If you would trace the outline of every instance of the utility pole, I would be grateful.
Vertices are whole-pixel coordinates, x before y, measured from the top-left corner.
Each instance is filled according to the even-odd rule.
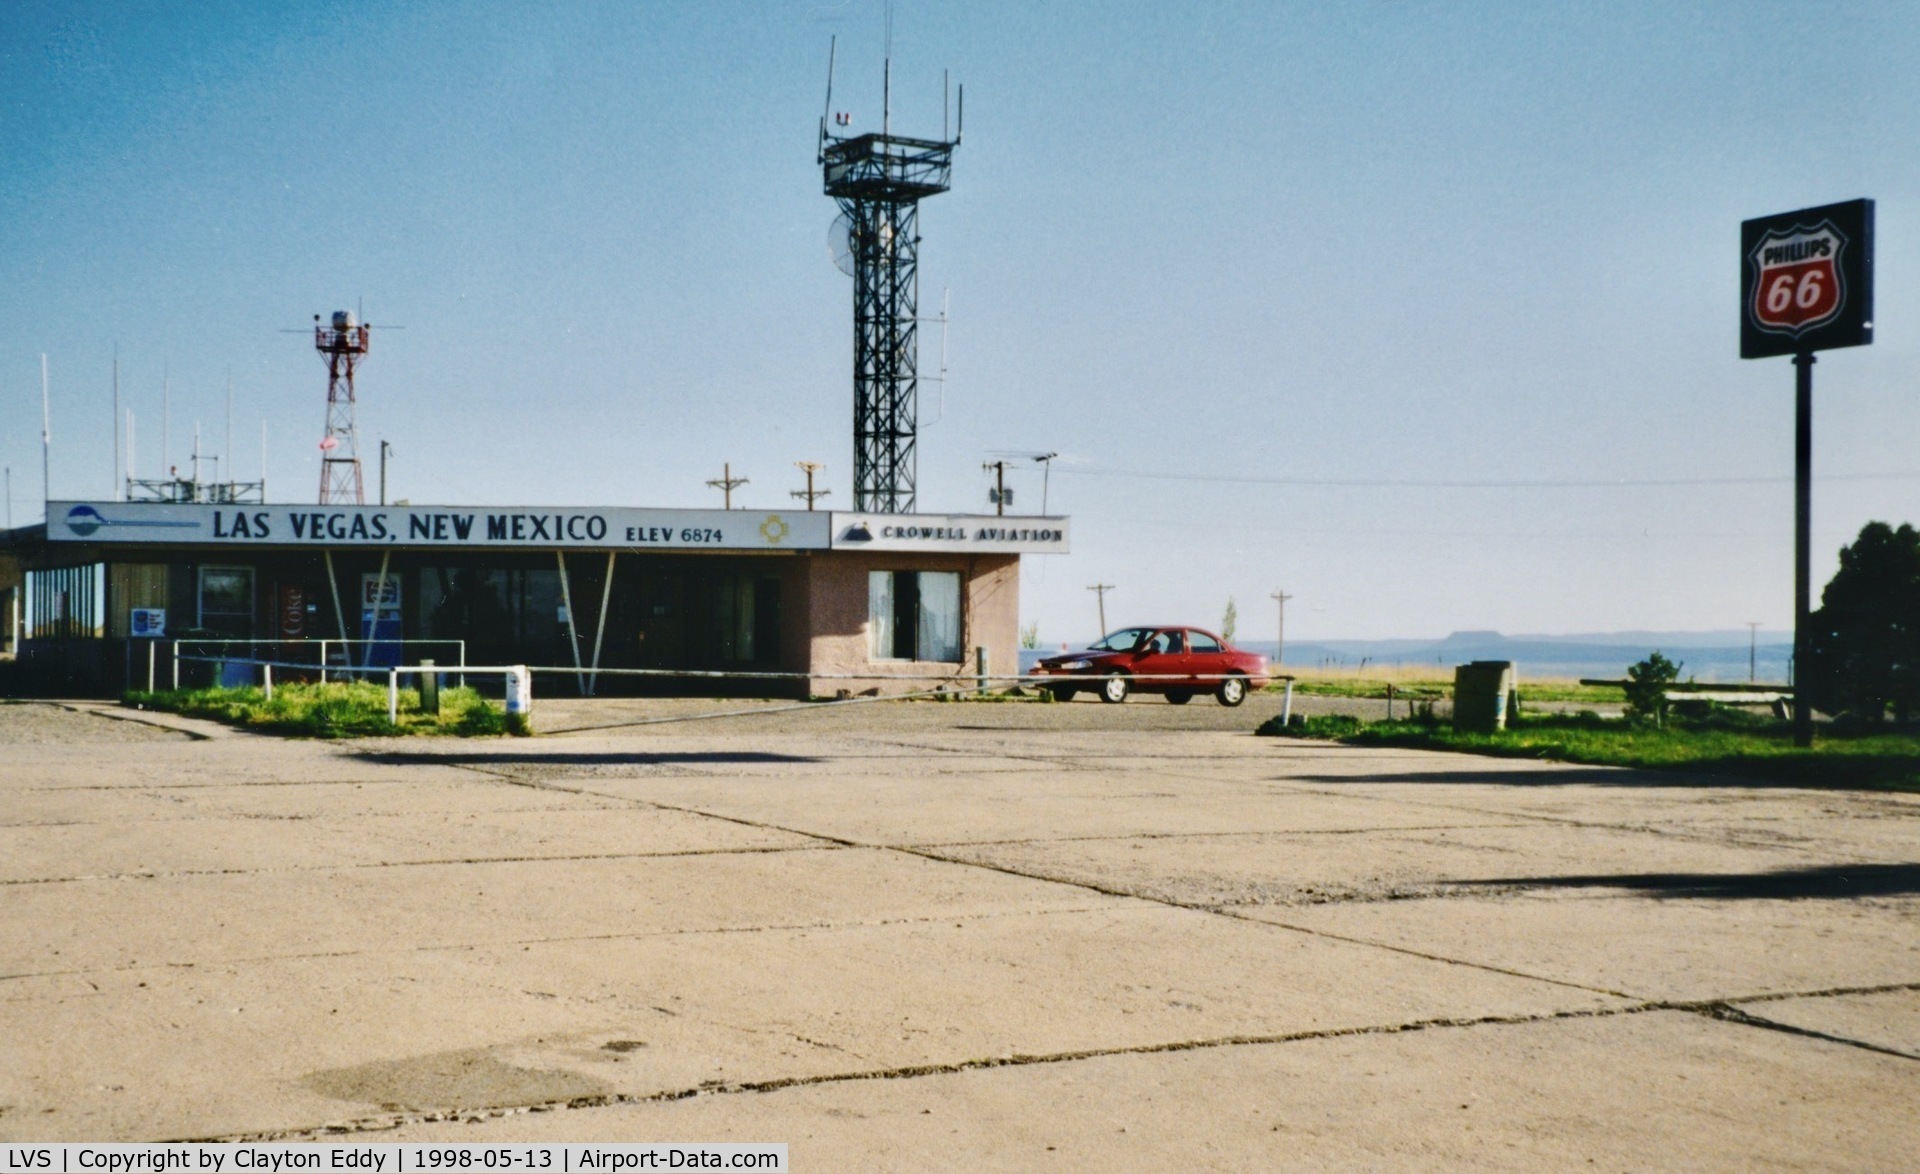
[[[389,442],[381,439],[380,446],[379,501],[382,506],[387,505],[388,482],[387,477],[388,459],[393,450]]]
[[[1757,679],[1756,671],[1757,661],[1757,629],[1759,622],[1750,621],[1745,623],[1750,629],[1750,666],[1749,683],[1755,683]]]
[[[983,470],[995,471],[996,477],[996,486],[990,493],[990,499],[996,506],[996,516],[1004,516],[1007,499],[1007,493],[1004,482],[1005,459],[983,463]]]
[[[724,509],[731,510],[731,493],[735,488],[750,483],[747,478],[732,478],[730,470],[730,463],[725,463],[723,467],[723,476],[719,479],[707,480],[706,486],[722,489],[724,496]]]
[[[804,491],[791,491],[790,496],[803,499],[807,502],[808,512],[814,511],[816,499],[830,495],[830,489],[815,490],[814,485],[815,474],[824,467],[823,463],[807,461],[795,461],[795,466],[803,471],[808,485]]]
[[[1276,655],[1273,663],[1277,666],[1283,663],[1284,641],[1284,612],[1285,602],[1294,597],[1280,589],[1275,589],[1269,596],[1277,602],[1278,620],[1276,643]]]
[[[1115,585],[1100,583],[1090,585],[1087,589],[1096,593],[1098,599],[1100,631],[1099,635],[1104,637],[1107,633],[1107,627],[1104,612],[1104,597],[1106,592],[1115,589]]]

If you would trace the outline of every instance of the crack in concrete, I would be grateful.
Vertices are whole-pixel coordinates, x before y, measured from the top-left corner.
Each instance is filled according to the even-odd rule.
[[[1273,785],[1286,787],[1291,793],[1307,793],[1322,797],[1343,797],[1375,802],[1426,807],[1443,811],[1460,812],[1490,818],[1518,819],[1557,826],[1657,836],[1686,842],[1725,847],[1780,849],[1830,857],[1836,854],[1821,845],[1794,843],[1760,837],[1742,838],[1738,829],[1728,828],[1717,834],[1699,833],[1680,828],[1639,823],[1622,823],[1586,820],[1533,812],[1492,811],[1476,805],[1409,799],[1402,796],[1375,795],[1272,780]],[[1856,855],[1848,862],[1871,863],[1877,858]]]
[[[1105,912],[1100,906],[1065,906],[1051,909],[1022,909],[982,912],[956,912],[877,919],[655,929],[621,933],[568,935],[478,942],[457,942],[365,949],[299,952],[196,961],[81,967],[59,970],[0,974],[0,983],[43,978],[77,977],[88,982],[87,975],[139,973],[225,967],[270,965],[275,963],[391,956],[400,953],[426,954],[456,951],[468,952],[588,942],[627,941],[688,936],[827,931],[878,928],[902,925],[945,924],[1025,917],[1046,917]]]
[[[321,864],[258,868],[160,870],[38,878],[0,879],[0,887],[108,881],[167,879],[181,877],[266,875],[311,872],[335,872],[458,865],[567,862],[739,855],[761,855],[787,852],[839,850],[841,846],[809,843],[793,845],[621,853],[600,853],[542,856],[505,856],[362,862],[354,864]]]
[[[1390,944],[1349,937],[1307,927],[1244,916],[1230,907],[1184,903],[1163,897],[1135,892],[1081,879],[1050,876],[984,862],[947,857],[933,852],[901,848],[896,850],[934,860],[980,868],[1029,879],[1072,886],[1114,897],[1136,900],[1171,908],[1223,917],[1240,922],[1394,952],[1437,962],[1627,999],[1635,996],[1578,983],[1515,971],[1487,964],[1441,956]]]
[[[640,799],[629,800],[643,805],[704,816],[752,827],[817,838],[843,846],[894,852],[960,867],[976,868],[1045,883],[1061,884],[1111,897],[1229,918],[1241,922],[1402,954],[1424,960],[1630,1000],[1637,997],[1624,992],[1431,953],[1389,943],[1350,937],[1304,926],[1248,917],[1228,907],[1186,903],[1075,878],[1054,876],[991,863],[950,856],[925,847],[875,844],[681,806]],[[1516,818],[1565,826],[1586,826],[1623,830],[1613,826],[1524,813],[1495,813],[1437,803],[1426,805],[1446,810],[1468,810],[1490,817]],[[627,798],[581,788],[552,788],[603,798]],[[545,787],[550,784],[535,780],[511,780],[523,785]],[[1307,793],[1338,795],[1344,792],[1304,788]],[[1385,797],[1363,796],[1384,801]]]
[[[1075,1049],[1044,1053],[1011,1053],[1000,1056],[756,1080],[714,1081],[651,1093],[599,1094],[537,1104],[474,1106],[422,1113],[390,1113],[299,1129],[168,1139],[172,1143],[258,1143],[335,1138],[351,1134],[389,1132],[408,1125],[452,1121],[474,1123],[526,1113],[670,1103],[700,1097],[776,1092],[796,1088],[871,1081],[914,1079],[1004,1068],[1073,1063],[1119,1056],[1170,1054],[1238,1047],[1267,1046],[1332,1039],[1611,1018],[1665,1011],[1687,1013],[1747,1025],[1747,1018],[1724,999],[1642,1001],[1619,1007],[1574,1009],[1528,1014],[1428,1018],[1394,1023],[1259,1034],[1238,1034],[1113,1047]],[[1769,1000],[1920,990],[1920,982],[1768,995]],[[1845,1044],[1855,1042],[1812,1032],[1791,1031]],[[1888,1051],[1869,1045],[1859,1045],[1875,1051]],[[1753,1025],[1774,1026],[1764,1019]]]
[[[1532,826],[1524,823],[1487,823],[1483,824],[1447,824],[1392,827],[1251,830],[1245,831],[1171,832],[1144,832],[1098,835],[922,842],[910,846],[925,849],[1066,844],[1072,843],[1176,840],[1306,836],[1393,835],[1421,832],[1500,830],[1519,830]]]

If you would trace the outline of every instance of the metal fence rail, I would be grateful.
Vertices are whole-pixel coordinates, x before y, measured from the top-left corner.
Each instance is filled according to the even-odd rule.
[[[902,680],[924,682],[940,679],[922,675],[857,673],[735,672],[699,670],[662,670],[595,668],[579,670],[564,666],[458,666],[466,674],[503,674],[507,680],[507,713],[521,712],[531,721],[533,673],[568,674],[579,672],[667,677],[791,680]],[[630,725],[818,709],[827,706],[986,692],[990,681],[1040,687],[1064,683],[1104,683],[1110,674],[978,674],[953,675],[930,689],[864,697],[805,702],[776,709],[756,709],[633,721]],[[269,700],[273,694],[273,668],[312,671],[316,666],[302,661],[180,655],[176,646],[174,660],[174,688],[178,690],[178,666],[181,662],[243,664],[260,668],[262,690]],[[450,673],[456,668],[432,663],[354,671],[366,674],[383,671],[387,674],[389,721],[397,724],[399,676]],[[1189,674],[1128,674],[1129,680],[1203,683],[1227,678]],[[1267,678],[1286,682],[1281,720],[1289,721],[1295,677],[1282,674]]]

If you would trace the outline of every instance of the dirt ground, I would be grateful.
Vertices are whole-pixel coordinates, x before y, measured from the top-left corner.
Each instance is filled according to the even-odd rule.
[[[1251,737],[1277,697],[1245,705],[902,703],[798,709],[758,701],[542,701],[533,740],[286,741],[87,704],[0,707],[0,1140],[228,1139],[785,1141],[796,1169],[1251,1169],[1290,1165],[1912,1168],[1920,1121],[1920,796],[1824,791]]]

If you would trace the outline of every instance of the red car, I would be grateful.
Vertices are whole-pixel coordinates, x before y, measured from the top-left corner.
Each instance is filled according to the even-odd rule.
[[[1171,704],[1185,704],[1199,692],[1212,692],[1226,707],[1242,704],[1249,690],[1268,684],[1268,665],[1264,656],[1236,650],[1214,634],[1201,629],[1182,626],[1127,627],[1110,634],[1083,651],[1066,653],[1044,659],[1032,670],[1035,676],[1097,677],[1102,679],[1043,685],[1059,700],[1070,700],[1081,690],[1096,692],[1105,703],[1122,703],[1131,692],[1162,692]]]

